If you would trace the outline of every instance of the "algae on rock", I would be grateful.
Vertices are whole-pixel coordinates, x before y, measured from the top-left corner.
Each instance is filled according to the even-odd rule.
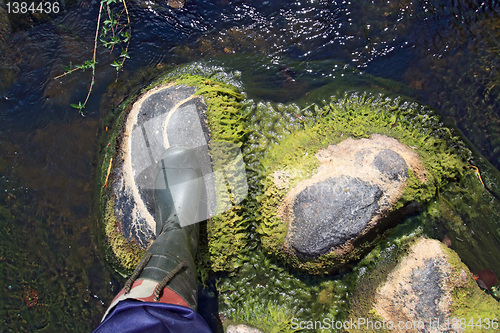
[[[425,203],[430,201],[443,186],[449,182],[458,180],[470,171],[465,168],[470,153],[458,137],[450,129],[443,127],[438,118],[432,111],[417,104],[407,102],[399,98],[391,99],[378,96],[353,94],[326,102],[321,106],[314,105],[316,119],[307,119],[303,130],[295,131],[283,138],[280,143],[273,146],[261,161],[265,171],[263,182],[265,190],[260,198],[258,231],[265,249],[294,267],[303,269],[312,273],[324,273],[358,258],[370,244],[360,243],[346,256],[332,252],[314,259],[301,258],[283,248],[287,226],[278,215],[279,205],[289,190],[315,173],[319,165],[318,160],[314,157],[317,152],[329,145],[337,144],[348,138],[366,138],[373,134],[382,134],[396,139],[418,154],[425,171],[421,170],[422,176],[409,169],[409,179],[400,199],[393,207],[392,212],[414,202]],[[275,182],[276,177],[283,178]]]
[[[349,319],[358,322],[358,318],[364,318],[366,322],[385,322],[393,327],[386,326],[380,331],[417,332],[421,331],[444,332],[483,331],[480,326],[474,327],[480,317],[484,328],[487,319],[491,329],[500,314],[500,305],[491,297],[480,290],[468,268],[463,264],[457,254],[438,241],[419,237],[415,237],[406,244],[407,251],[399,251],[387,262],[379,262],[367,272],[360,276],[358,285],[351,300]],[[410,323],[411,327],[398,327],[399,323]],[[352,327],[346,331],[355,331]],[[373,331],[368,327],[364,327],[368,331]]]

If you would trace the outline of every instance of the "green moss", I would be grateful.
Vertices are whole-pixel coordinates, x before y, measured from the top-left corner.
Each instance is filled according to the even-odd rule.
[[[388,232],[384,240],[376,245],[368,254],[363,257],[346,279],[350,284],[355,286],[351,292],[352,295],[349,300],[349,308],[347,316],[347,320],[357,321],[358,318],[365,318],[369,320],[382,322],[383,320],[376,312],[373,308],[377,288],[387,281],[388,276],[408,252],[412,245],[416,243],[422,234],[418,219],[409,219]]]
[[[448,255],[448,261],[451,265],[452,269],[452,273],[449,279],[453,287],[451,294],[453,299],[452,304],[450,309],[452,314],[461,320],[467,332],[489,332],[493,327],[488,328],[484,327],[486,318],[492,319],[496,319],[498,329],[498,318],[500,318],[500,303],[480,289],[475,281],[473,275],[463,263],[456,253],[442,245],[442,249]],[[482,319],[483,329],[469,324],[473,323],[475,326],[480,318]],[[463,274],[467,275],[466,282],[463,282]]]
[[[138,263],[142,258],[146,251],[138,246],[134,243],[127,240],[120,231],[121,227],[119,222],[117,220],[114,211],[114,199],[107,200],[104,219],[105,223],[105,232],[107,248],[107,259],[117,271],[125,275],[130,275],[134,270]]]
[[[412,245],[421,239],[419,233],[404,238],[386,248],[378,246],[365,257],[356,268],[350,278],[357,280],[357,285],[350,302],[349,319],[366,318],[373,321],[377,320],[381,322],[384,320],[373,308],[377,288],[385,283],[389,275],[397,265],[407,254]],[[479,318],[498,318],[500,313],[500,304],[492,297],[480,290],[471,273],[454,251],[441,244],[441,248],[446,255],[451,268],[451,274],[446,278],[452,298],[452,303],[450,309],[450,323],[454,320],[464,320],[468,324],[472,318],[475,324]],[[488,331],[476,328],[466,327],[466,332],[477,332]],[[464,280],[464,273],[467,278]]]
[[[418,220],[410,220],[399,225],[389,232],[384,240],[376,245],[369,253],[362,258],[347,278],[350,284],[355,286],[352,292],[352,296],[349,301],[349,307],[347,320],[357,321],[358,318],[365,318],[368,320],[383,322],[383,318],[379,316],[373,308],[377,288],[387,281],[388,276],[408,252],[412,245],[416,243],[421,236],[421,229],[418,225]]]
[[[281,305],[274,301],[268,301],[264,304],[256,300],[252,302],[245,302],[238,312],[234,315],[232,319],[224,322],[225,329],[228,325],[242,323],[257,328],[266,333],[289,333],[299,331],[292,328],[292,322],[293,314],[288,308]]]
[[[343,319],[348,288],[341,279],[332,281],[332,277],[313,277],[305,275],[301,275],[286,269],[276,261],[265,255],[260,249],[256,249],[238,271],[236,275],[220,278],[216,286],[219,292],[219,309],[225,325],[228,317],[233,322],[250,324],[261,329],[266,332],[272,332],[275,326],[283,330],[292,328],[290,315],[298,320],[322,320],[326,315],[337,320]],[[326,302],[318,303],[319,294],[325,289],[332,297]],[[267,313],[269,307],[271,313]],[[282,318],[280,321],[275,318]]]

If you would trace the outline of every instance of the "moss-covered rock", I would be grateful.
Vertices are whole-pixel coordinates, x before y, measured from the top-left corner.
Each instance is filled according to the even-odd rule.
[[[159,87],[194,87],[195,95],[203,98],[197,103],[204,103],[207,133],[210,137],[209,148],[214,165],[225,163],[228,154],[235,158],[242,158],[226,148],[230,143],[234,149],[240,147],[246,134],[242,101],[244,96],[233,86],[195,75],[174,75],[170,74],[160,79],[139,94],[126,100],[112,115],[117,119],[111,124],[106,122],[106,130],[103,136],[103,150],[99,183],[101,217],[108,257],[115,268],[125,274],[130,273],[154,237],[152,232],[147,232],[147,217],[137,209],[133,208],[130,214],[126,213],[128,204],[134,206],[138,199],[121,200],[118,193],[123,193],[127,187],[123,182],[120,171],[126,158],[127,118],[137,102],[148,92]],[[201,252],[204,268],[214,271],[231,271],[238,267],[237,259],[244,256],[247,239],[247,225],[237,198],[244,197],[245,186],[237,186],[230,191],[231,195],[224,197],[228,202],[218,201],[217,205],[230,208],[208,221],[206,230],[208,241],[206,249]],[[228,174],[235,175],[228,169],[236,167],[237,161],[229,165],[224,165],[226,173],[215,173],[216,192],[227,191],[225,183],[240,184],[246,180],[244,173],[233,179],[228,180]],[[134,214],[139,214],[143,225],[140,229],[131,229],[132,222],[138,220]]]
[[[389,222],[394,222],[415,210],[413,203],[397,210],[397,214],[388,214],[398,201],[407,183],[409,170],[424,183],[426,179],[425,172],[416,153],[395,140],[385,136],[373,135],[368,139],[353,140],[348,139],[337,145],[322,149],[315,155],[320,164],[313,176],[303,180],[290,189],[288,182],[294,179],[293,170],[275,171],[273,181],[277,187],[287,188],[287,194],[278,208],[278,215],[289,228],[284,246],[301,257],[315,257],[334,252],[341,258],[353,250],[355,243],[359,243],[361,237],[373,239],[372,231],[380,231]]]
[[[406,186],[398,200],[391,208],[392,213],[414,202],[425,203],[430,201],[442,187],[450,181],[455,181],[467,173],[466,162],[470,153],[459,139],[450,129],[443,127],[438,118],[429,110],[422,107],[416,103],[410,103],[397,99],[390,99],[367,95],[348,95],[341,99],[333,99],[321,106],[315,105],[310,106],[316,115],[315,119],[305,119],[304,129],[293,132],[283,138],[279,144],[273,146],[262,161],[265,171],[263,176],[264,190],[259,203],[260,220],[257,230],[261,235],[262,242],[267,251],[278,256],[293,266],[315,273],[326,272],[359,258],[369,244],[363,243],[357,244],[347,256],[334,251],[313,259],[305,259],[286,251],[285,238],[288,232],[288,226],[277,211],[289,191],[301,182],[317,173],[320,162],[315,156],[318,151],[332,145],[338,144],[348,138],[365,138],[375,133],[384,135],[396,139],[417,155],[423,168],[410,169]],[[275,181],[277,174],[286,174],[286,187]]]
[[[486,320],[491,329],[495,326],[494,322],[500,313],[500,304],[490,296],[479,289],[472,274],[461,261],[457,254],[438,241],[424,238],[417,238],[408,249],[391,262],[399,261],[397,265],[389,265],[380,261],[374,270],[375,274],[366,275],[362,280],[363,284],[358,286],[353,298],[350,319],[359,324],[359,318],[364,318],[362,330],[368,332],[379,331],[418,332],[422,331],[447,332],[451,330],[455,332],[478,332],[486,330]],[[367,299],[365,293],[368,288],[374,291]],[[385,323],[380,330],[375,330],[374,325]],[[482,329],[478,323],[478,319],[482,324]],[[386,270],[382,267],[393,267]],[[350,331],[356,330],[352,326]]]

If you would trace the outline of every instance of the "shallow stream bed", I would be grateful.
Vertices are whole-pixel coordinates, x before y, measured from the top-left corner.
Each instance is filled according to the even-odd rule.
[[[500,4],[496,1],[387,1],[381,4],[370,1],[210,1],[188,0],[182,9],[169,8],[164,2],[129,2],[132,27],[130,58],[119,75],[111,65],[119,55],[101,47],[97,51],[96,82],[83,117],[69,105],[85,99],[91,78],[89,70],[54,79],[63,72],[61,65],[79,64],[91,58],[99,3],[95,0],[61,2],[61,12],[48,15],[7,13],[6,0],[0,3],[0,210],[0,331],[11,332],[89,332],[97,325],[108,304],[124,282],[123,278],[111,270],[102,254],[102,236],[93,210],[95,178],[100,147],[98,139],[107,126],[103,122],[106,115],[122,101],[148,84],[160,74],[179,65],[196,61],[200,67],[218,66],[236,75],[248,97],[257,103],[262,100],[278,103],[298,102],[304,105],[322,96],[345,91],[384,92],[392,96],[405,95],[438,110],[447,124],[457,127],[485,159],[476,158],[481,175],[490,189],[498,195],[500,186],[496,179],[500,165]],[[410,219],[393,232],[394,238],[416,228],[426,219],[428,233],[437,238],[449,237],[455,249],[472,271],[490,268],[499,276],[500,240],[498,236],[500,226],[483,222],[489,211],[482,215],[462,213],[457,207],[474,204],[468,197],[461,202],[446,197],[434,205],[448,205],[448,220],[456,224],[445,224],[434,216],[421,216]],[[221,282],[219,287],[228,290],[251,280],[246,286],[259,293],[271,279],[288,289],[288,293],[275,292],[284,302],[309,297],[300,294],[298,280],[280,266],[259,254],[254,256],[241,270],[249,275],[235,284]],[[343,283],[302,279],[304,285],[320,285],[326,290],[316,308],[298,309],[307,315],[333,309],[330,305],[338,301],[340,311],[345,300]],[[236,299],[246,290],[226,293]],[[240,317],[250,316],[243,306]],[[221,308],[227,316],[234,310]],[[255,272],[265,272],[254,280]],[[276,310],[268,301],[267,309]],[[487,170],[488,161],[494,166]]]

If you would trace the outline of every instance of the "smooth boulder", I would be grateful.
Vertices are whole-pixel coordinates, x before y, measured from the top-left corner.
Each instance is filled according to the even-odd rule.
[[[377,213],[380,207],[378,201],[383,194],[379,187],[368,183],[356,178],[343,176],[334,178],[330,178],[325,181],[309,186],[298,194],[292,211],[295,217],[294,229],[289,241],[292,247],[303,256],[317,256],[323,254],[332,248],[339,246],[360,233]]]
[[[392,138],[374,134],[371,138],[358,140],[348,139],[337,145],[320,150],[316,155],[321,164],[313,176],[302,181],[288,192],[278,211],[283,221],[288,223],[288,232],[285,242],[287,247],[300,257],[307,258],[316,258],[332,252],[343,255],[353,250],[355,242],[364,236],[371,237],[370,232],[383,222],[395,217],[403,217],[402,212],[394,213],[393,209],[402,194],[409,176],[409,168],[424,181],[425,174],[416,154],[407,147]]]

